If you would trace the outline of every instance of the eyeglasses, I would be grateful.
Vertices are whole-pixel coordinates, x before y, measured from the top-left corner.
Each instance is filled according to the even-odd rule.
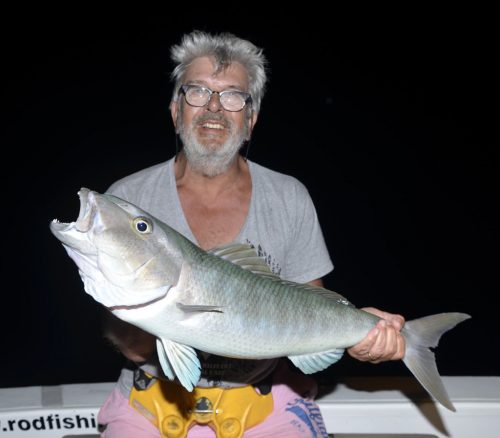
[[[210,101],[212,94],[217,93],[219,97],[221,105],[225,110],[232,112],[237,112],[242,110],[246,104],[252,101],[250,94],[245,92],[233,90],[229,90],[218,92],[202,86],[196,85],[183,85],[180,87],[180,91],[184,94],[186,101],[190,106],[201,107],[206,106]]]

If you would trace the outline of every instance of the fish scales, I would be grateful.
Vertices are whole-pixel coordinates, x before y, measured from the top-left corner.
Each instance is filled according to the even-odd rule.
[[[353,345],[363,338],[378,320],[377,317],[356,319],[353,315],[361,311],[309,291],[307,287],[267,277],[256,277],[252,273],[216,257],[208,255],[197,266],[197,270],[189,270],[189,279],[184,289],[197,291],[186,304],[199,304],[220,306],[222,314],[205,313],[196,316],[196,327],[191,319],[192,327],[199,332],[195,347],[202,349],[208,339],[215,354],[229,354],[233,357],[251,356],[258,359],[294,354],[303,354]],[[231,327],[231,341],[218,335],[229,326]],[[349,328],[350,320],[357,322]],[[267,345],[266,351],[262,351],[262,345]]]

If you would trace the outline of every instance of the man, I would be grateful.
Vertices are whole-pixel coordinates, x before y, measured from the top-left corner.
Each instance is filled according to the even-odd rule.
[[[234,242],[251,244],[265,258],[274,273],[288,280],[322,286],[321,278],[333,268],[325,245],[312,201],[304,186],[294,178],[272,171],[243,158],[238,152],[250,136],[257,120],[266,80],[265,61],[262,51],[249,42],[229,34],[213,35],[195,31],[183,37],[182,42],[172,48],[172,58],[177,65],[172,74],[175,84],[170,108],[174,126],[184,146],[175,158],[124,178],[110,187],[110,192],[135,204],[167,223],[203,248],[208,249]],[[179,415],[175,405],[190,399],[179,384],[164,381],[156,358],[154,337],[118,320],[109,319],[107,335],[128,359],[141,365],[140,370],[124,369],[117,386],[100,411],[99,422],[103,427],[102,437],[136,437],[183,436],[186,428],[190,437],[206,437],[210,436],[237,437],[244,431],[246,437],[296,437],[327,436],[321,416],[313,401],[315,386],[314,380],[293,369],[285,359],[252,361],[222,358],[199,352],[202,369],[202,377],[197,388],[203,396],[195,396],[204,403]],[[401,359],[404,353],[404,340],[399,331],[404,323],[403,317],[367,308],[383,318],[364,340],[349,350],[350,355],[362,361],[378,362]],[[230,411],[247,403],[253,397],[255,417],[249,424],[235,412],[235,423],[219,425],[212,411]],[[221,389],[236,402],[208,409],[214,402],[211,391]],[[171,402],[179,395],[181,402]],[[211,420],[204,425],[203,417]]]

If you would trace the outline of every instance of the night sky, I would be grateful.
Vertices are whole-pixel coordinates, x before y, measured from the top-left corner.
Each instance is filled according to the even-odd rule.
[[[169,48],[189,30],[230,31],[263,47],[270,64],[270,80],[250,149],[249,158],[275,170],[296,176],[307,186],[314,201],[335,268],[325,279],[326,286],[343,294],[357,306],[370,305],[405,315],[406,319],[447,311],[466,312],[474,317],[444,336],[437,351],[438,367],[443,375],[498,375],[500,368],[495,359],[498,311],[494,301],[498,293],[498,115],[499,101],[498,34],[487,11],[393,11],[387,16],[342,15],[319,10],[240,20],[241,12],[233,16],[210,13],[206,7],[188,20],[186,10],[164,14],[98,14],[93,11],[21,12],[4,15],[2,60],[2,198],[3,223],[1,335],[2,353],[0,387],[107,381],[116,380],[123,360],[100,336],[100,306],[85,293],[75,265],[49,231],[50,220],[75,221],[79,208],[77,193],[81,186],[102,192],[118,178],[172,157],[176,147],[168,106],[171,94]],[[369,366],[346,357],[322,375],[328,378],[345,375],[409,375],[402,362]]]

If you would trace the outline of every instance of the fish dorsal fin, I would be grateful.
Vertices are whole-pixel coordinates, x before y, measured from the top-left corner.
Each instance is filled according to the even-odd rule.
[[[217,247],[207,251],[208,254],[214,255],[237,265],[256,274],[280,279],[271,270],[265,261],[263,257],[259,256],[254,247],[248,244],[232,243],[218,247]]]
[[[179,381],[187,390],[191,392],[198,382],[201,374],[201,365],[194,349],[188,346],[180,344],[165,338],[157,339],[157,350],[160,363],[164,373],[172,381],[176,376]]]
[[[206,251],[210,254],[220,257],[254,273],[272,278],[285,284],[292,287],[299,287],[313,293],[318,294],[344,305],[353,306],[347,299],[338,293],[321,287],[298,283],[290,282],[280,279],[280,277],[273,273],[265,261],[263,257],[259,256],[254,247],[249,244],[231,243]]]
[[[347,306],[356,307],[345,298],[345,297],[338,293],[328,289],[322,287],[305,284],[297,283],[281,280],[282,283],[288,286],[293,287],[299,287],[303,290],[320,295],[328,299],[335,301],[340,304],[343,304]]]
[[[306,286],[306,288],[311,290],[311,292],[316,293],[325,297],[326,298],[333,300],[341,304],[348,306],[354,307],[354,305],[348,301],[345,297],[338,293],[324,288],[311,286]]]
[[[329,351],[320,353],[303,355],[289,356],[289,358],[296,367],[300,369],[303,373],[307,374],[311,374],[325,369],[340,359],[344,353],[344,349],[340,348]]]

